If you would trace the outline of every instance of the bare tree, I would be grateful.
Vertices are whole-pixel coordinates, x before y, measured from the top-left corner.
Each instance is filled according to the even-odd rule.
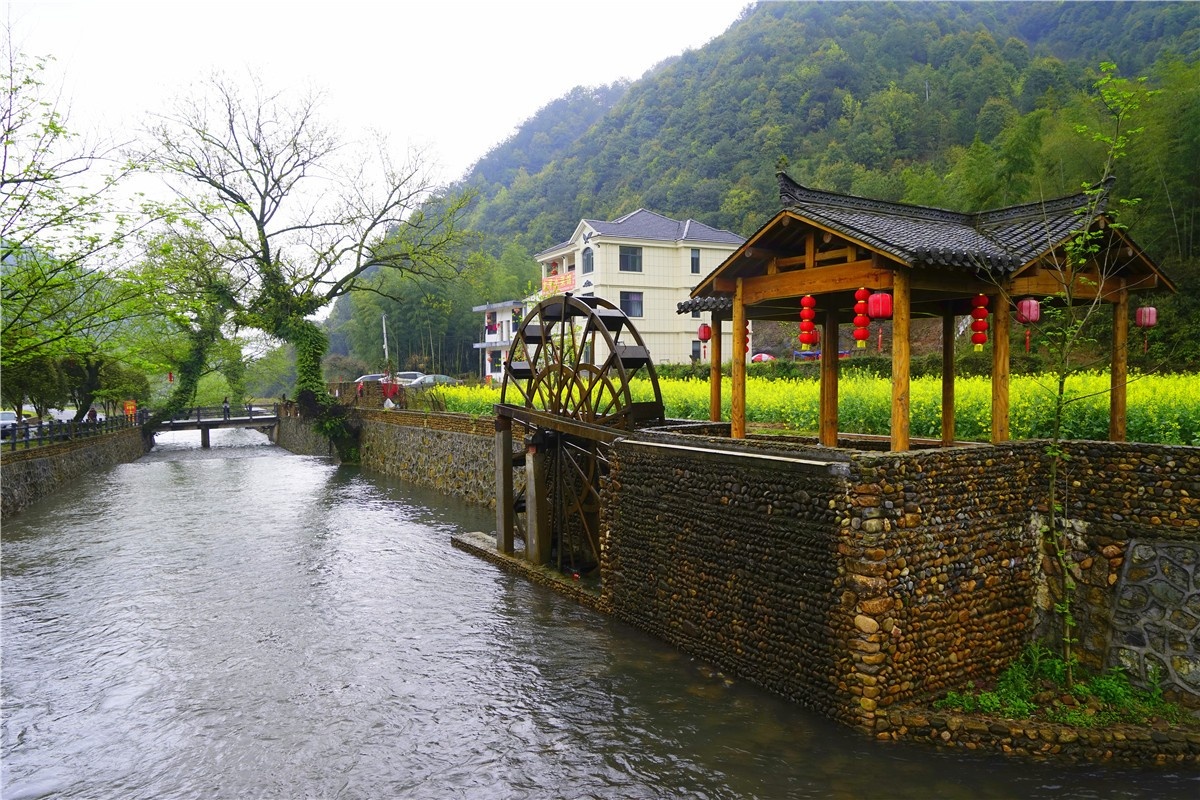
[[[298,388],[324,396],[320,365],[327,343],[324,334],[310,317],[340,295],[368,285],[372,267],[427,274],[452,266],[462,235],[457,224],[466,199],[427,204],[436,189],[421,153],[412,152],[404,164],[393,163],[380,136],[370,148],[353,147],[319,117],[320,95],[310,94],[295,99],[267,92],[255,78],[247,96],[227,78],[216,74],[194,95],[180,100],[170,114],[160,116],[150,132],[156,148],[143,155],[166,176],[186,214],[200,226],[226,261],[237,302],[235,320],[245,326],[260,329],[293,345],[297,353]]]

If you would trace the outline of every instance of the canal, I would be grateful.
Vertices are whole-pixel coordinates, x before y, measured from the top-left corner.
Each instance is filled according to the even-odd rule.
[[[878,743],[732,678],[644,635],[450,547],[451,533],[494,528],[492,515],[388,479],[280,450],[255,431],[214,431],[211,450],[200,450],[198,433],[159,434],[159,446],[145,458],[75,483],[3,522],[0,574],[3,798],[793,798],[1194,798],[1200,795],[1196,772],[1140,771],[1035,764]]]

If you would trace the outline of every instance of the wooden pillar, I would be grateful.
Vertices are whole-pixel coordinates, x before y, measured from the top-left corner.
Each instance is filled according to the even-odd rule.
[[[201,441],[201,447],[206,449],[210,447],[210,428],[206,427],[200,427]]]
[[[550,445],[542,441],[532,441],[527,445],[526,458],[526,512],[527,516],[526,537],[526,559],[535,564],[543,564],[549,561],[552,535],[549,500],[549,488],[546,484],[546,457],[545,449]]]
[[[512,443],[512,421],[510,417],[497,416],[495,420],[495,441],[496,499],[496,548],[499,553],[512,554],[514,547],[515,510],[514,505]]]
[[[896,452],[909,450],[910,440],[910,364],[911,276],[906,267],[901,267],[893,271],[893,345],[892,368],[892,404],[890,449]]]
[[[712,334],[710,356],[710,421],[717,422],[721,421],[722,407],[721,409],[722,379],[721,367],[722,363],[722,320],[714,315],[711,322]]]
[[[942,319],[942,387],[941,410],[941,441],[944,446],[950,446],[955,440],[955,380],[956,376],[955,351],[956,317],[954,311],[954,303],[951,301],[946,303]]]
[[[839,342],[838,329],[838,317],[836,309],[831,308],[826,310],[825,318],[822,334],[820,372],[820,444],[829,447],[836,447],[838,442],[838,383],[839,375],[838,346]]]
[[[993,326],[992,393],[991,424],[991,443],[996,444],[1010,441],[1010,356],[1011,306],[1009,294],[1002,290],[992,297],[991,301]]]
[[[731,438],[740,439],[745,437],[746,422],[745,418],[746,368],[745,338],[747,331],[747,323],[743,301],[743,279],[738,277],[734,297],[732,331],[731,364],[732,381],[731,392]]]
[[[1129,296],[1128,289],[1122,281],[1119,287],[1113,309],[1110,415],[1109,440],[1116,442],[1124,442],[1127,436],[1127,389],[1128,365]]]

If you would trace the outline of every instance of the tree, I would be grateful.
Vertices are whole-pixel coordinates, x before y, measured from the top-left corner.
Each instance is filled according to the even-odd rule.
[[[293,100],[281,94],[268,94],[256,79],[247,98],[227,78],[213,76],[200,95],[183,99],[149,131],[157,147],[144,156],[166,177],[181,204],[213,244],[229,272],[236,306],[234,318],[239,325],[257,328],[295,347],[298,391],[308,390],[326,402],[320,364],[328,343],[323,330],[309,318],[337,297],[359,288],[375,288],[367,275],[372,269],[430,275],[450,268],[463,237],[457,223],[467,198],[449,198],[435,205],[425,203],[435,189],[420,153],[410,153],[406,163],[394,164],[380,140],[372,153],[350,148],[319,116],[319,97],[311,94]]]
[[[0,110],[2,176],[0,180],[0,266],[3,282],[0,310],[0,366],[7,370],[32,359],[59,356],[71,350],[71,340],[109,326],[114,320],[145,311],[145,304],[129,303],[143,295],[142,288],[124,278],[113,264],[127,238],[149,220],[116,213],[108,201],[115,187],[135,168],[131,163],[113,163],[114,148],[84,141],[70,131],[56,101],[41,81],[47,59],[28,59],[12,47],[11,32],[3,41]]]
[[[1131,123],[1146,93],[1138,81],[1118,78],[1115,64],[1103,62],[1095,86],[1104,126],[1078,125],[1077,132],[1104,149],[1098,182],[1083,185],[1085,202],[1079,211],[1079,222],[1060,247],[1053,241],[1047,271],[1059,286],[1053,302],[1045,311],[1046,321],[1036,331],[1047,352],[1045,361],[1053,400],[1052,432],[1046,451],[1048,457],[1047,518],[1042,528],[1043,540],[1054,563],[1055,609],[1061,624],[1061,652],[1067,669],[1067,684],[1073,684],[1074,644],[1077,640],[1077,624],[1073,612],[1079,569],[1074,559],[1063,493],[1070,484],[1066,479],[1070,458],[1062,442],[1066,435],[1063,429],[1067,406],[1076,400],[1067,393],[1070,377],[1088,366],[1077,359],[1081,349],[1089,349],[1089,327],[1103,308],[1107,285],[1114,281],[1120,263],[1113,253],[1124,248],[1111,246],[1114,231],[1125,228],[1120,215],[1138,204],[1136,199],[1122,198],[1113,207],[1111,195],[1117,163],[1127,155],[1132,138],[1142,132]]]

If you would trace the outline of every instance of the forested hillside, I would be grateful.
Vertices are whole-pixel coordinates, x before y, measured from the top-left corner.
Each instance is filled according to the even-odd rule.
[[[1200,241],[1200,3],[1104,2],[903,3],[757,3],[708,45],[668,60],[633,84],[578,90],[552,102],[478,162],[455,189],[478,194],[467,219],[493,257],[516,244],[530,254],[566,238],[581,217],[612,219],[641,207],[750,235],[778,209],[777,167],[781,164],[800,182],[822,189],[971,211],[1069,193],[1099,173],[1103,148],[1078,132],[1079,124],[1095,129],[1108,123],[1091,90],[1102,61],[1116,62],[1122,76],[1147,76],[1146,93],[1131,128],[1143,128],[1118,171],[1117,195],[1143,198],[1131,223],[1133,235],[1186,290],[1191,290]],[[1185,298],[1161,314],[1164,325],[1200,325],[1200,315]],[[1200,361],[1198,354],[1175,348],[1180,363]]]

